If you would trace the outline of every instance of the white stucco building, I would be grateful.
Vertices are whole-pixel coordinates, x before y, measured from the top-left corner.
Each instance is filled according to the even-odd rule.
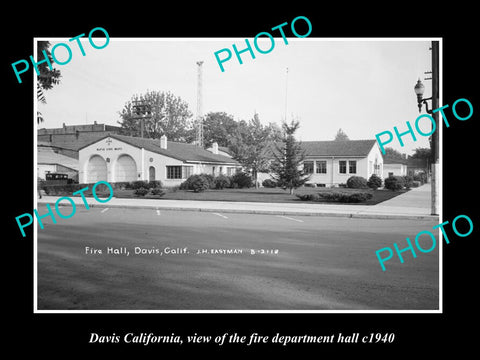
[[[159,180],[167,187],[179,185],[192,174],[208,173],[216,176],[223,174],[229,176],[234,174],[239,164],[231,158],[218,154],[218,146],[213,146],[211,152],[194,145],[168,141],[164,135],[161,139],[150,139],[113,134],[109,134],[102,138],[97,139],[79,149],[79,183],[94,183],[101,180],[112,182],[126,182],[140,180],[148,181]]]
[[[384,162],[383,173],[383,177],[386,178],[390,176],[405,176],[408,174],[407,169],[407,164],[406,160],[396,159],[385,159]]]
[[[321,187],[335,187],[341,184],[346,184],[348,178],[354,175],[363,177],[367,180],[372,174],[376,174],[383,179],[383,158],[376,140],[348,140],[346,141],[305,141],[301,142],[301,147],[305,152],[305,159],[303,163],[304,170],[310,175],[309,184]],[[260,184],[265,179],[271,176],[266,173],[262,173],[259,177]]]

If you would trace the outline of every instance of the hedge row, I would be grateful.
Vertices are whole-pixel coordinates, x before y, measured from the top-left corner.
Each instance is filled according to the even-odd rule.
[[[238,188],[247,188],[251,187],[253,183],[251,178],[248,174],[244,173],[238,173],[234,175],[229,177],[224,175],[220,175],[216,177],[209,174],[202,174],[192,175],[182,183],[179,188],[182,190],[192,190],[195,192],[201,192],[210,189]]]
[[[319,192],[321,193],[303,194],[299,194],[295,195],[302,201],[327,202],[355,203],[367,201],[373,197],[372,193],[366,192],[345,193],[339,192]]]
[[[47,195],[62,195],[66,194],[70,195],[73,193],[86,187],[89,189],[84,193],[91,196],[91,190],[95,183],[77,184],[49,185],[45,185],[47,184],[43,181],[38,182],[39,189],[44,190]],[[114,190],[119,189],[131,189],[135,190],[140,188],[151,189],[162,188],[162,184],[161,181],[135,181],[131,182],[123,182],[109,183]],[[103,184],[99,184],[96,188],[96,193],[101,194],[109,191],[107,186]]]
[[[142,187],[134,190],[134,195],[141,197],[145,196],[148,194],[153,195],[157,195],[161,196],[165,195],[165,193],[161,188],[157,187],[153,187],[149,189],[147,188]]]

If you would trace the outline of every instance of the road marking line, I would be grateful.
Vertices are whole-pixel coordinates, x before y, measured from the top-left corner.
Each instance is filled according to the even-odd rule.
[[[229,218],[221,214],[217,213],[212,213],[214,214],[221,217],[225,219],[227,219]]]
[[[156,209],[157,216],[158,214],[160,217],[161,213],[160,210]]]
[[[279,215],[276,216],[279,217],[290,220],[300,222],[305,222],[302,220],[293,218],[285,216]]]
[[[101,213],[103,213],[109,210],[109,208],[106,208],[102,210]]]

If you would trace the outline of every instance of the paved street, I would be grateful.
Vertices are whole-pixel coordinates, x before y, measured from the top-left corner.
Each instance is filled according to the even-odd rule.
[[[386,246],[393,247],[393,243],[405,244],[405,237],[414,238],[419,231],[431,229],[439,220],[379,219],[367,219],[339,217],[182,211],[130,208],[111,208],[105,207],[79,208],[71,219],[59,219],[56,225],[48,218],[44,219],[45,229],[38,228],[38,309],[113,310],[378,310],[437,310],[439,301],[439,279],[438,247],[430,253],[418,253],[415,259],[408,253],[404,253],[405,263],[401,264],[396,256],[385,264],[388,271],[382,272],[374,251]],[[278,253],[252,254],[252,249],[278,250]],[[41,215],[46,213],[45,205],[39,203],[38,210]],[[119,254],[107,253],[108,248],[116,249]]]

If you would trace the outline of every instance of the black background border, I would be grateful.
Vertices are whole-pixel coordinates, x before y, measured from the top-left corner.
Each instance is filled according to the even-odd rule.
[[[2,250],[5,260],[2,264],[5,281],[3,289],[4,311],[6,317],[4,343],[19,355],[33,350],[39,356],[63,357],[68,354],[144,354],[148,351],[160,355],[172,350],[179,353],[189,350],[210,353],[232,350],[240,354],[268,351],[298,354],[300,350],[323,355],[350,351],[356,354],[378,352],[383,355],[441,354],[445,349],[455,349],[461,353],[474,348],[476,337],[471,325],[476,308],[475,294],[478,236],[476,169],[474,148],[479,110],[478,92],[473,89],[478,83],[478,66],[475,62],[476,46],[474,8],[458,2],[448,8],[418,3],[375,6],[340,4],[338,8],[306,5],[294,9],[291,4],[270,6],[261,10],[259,2],[253,6],[243,3],[223,3],[215,6],[182,4],[175,6],[139,4],[118,5],[104,9],[98,4],[66,9],[53,4],[23,9],[6,9],[5,18],[11,17],[15,24],[3,23],[5,42],[1,65],[4,91],[4,160],[2,193],[7,196],[4,214],[8,235],[4,237]],[[33,210],[33,113],[32,70],[19,85],[10,64],[33,54],[33,37],[72,37],[98,26],[105,28],[111,37],[229,37],[252,38],[260,32],[299,16],[307,16],[313,25],[312,37],[443,37],[443,104],[451,104],[459,98],[467,98],[474,106],[473,118],[463,122],[452,119],[450,128],[443,128],[443,220],[451,220],[459,214],[466,214],[474,221],[474,232],[467,238],[449,237],[454,240],[443,248],[443,292],[444,314],[126,314],[33,314],[33,237],[21,238],[14,217]],[[394,344],[331,344],[274,346],[258,345],[250,347],[235,345],[163,345],[87,344],[91,332],[120,335],[128,332],[188,335],[195,333],[214,336],[227,332],[247,335],[253,332],[273,336],[278,332],[285,335],[348,333],[394,332],[396,336]]]

